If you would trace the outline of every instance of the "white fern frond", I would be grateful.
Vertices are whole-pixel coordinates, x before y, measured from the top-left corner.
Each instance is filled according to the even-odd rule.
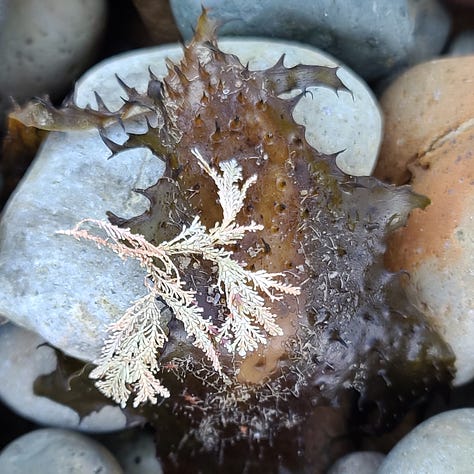
[[[252,271],[232,258],[232,251],[225,247],[239,242],[247,233],[261,231],[263,226],[254,222],[242,226],[234,221],[244,205],[247,191],[257,178],[253,176],[242,182],[242,170],[235,159],[219,163],[220,172],[210,167],[198,150],[192,149],[193,153],[202,169],[212,178],[217,188],[218,199],[223,211],[223,220],[208,230],[197,216],[172,239],[155,246],[143,236],[101,220],[83,219],[73,229],[59,232],[80,239],[88,240],[113,251],[123,259],[136,259],[146,272],[145,285],[150,292],[136,301],[117,322],[110,325],[97,366],[89,375],[96,380],[96,387],[123,407],[133,393],[135,406],[144,402],[157,403],[157,397],[169,397],[169,392],[156,376],[160,370],[159,354],[167,342],[167,327],[169,320],[164,315],[159,299],[183,325],[185,331],[192,339],[193,344],[204,353],[218,373],[223,374],[217,348],[220,343],[230,352],[244,356],[267,342],[267,336],[281,335],[283,331],[276,321],[276,315],[265,305],[265,296],[271,301],[280,300],[283,294],[298,296],[300,289],[282,281],[283,273],[269,273],[264,270]],[[187,287],[174,259],[191,256],[213,262],[217,268],[217,280],[214,284],[225,297],[229,317],[217,327],[197,303],[195,290]],[[92,233],[84,227],[94,227],[103,232],[103,236]]]
[[[242,186],[237,185],[242,179],[242,170],[235,159],[224,161],[219,164],[222,174],[217,173],[217,171],[209,166],[197,149],[192,149],[191,151],[197,159],[200,166],[214,181],[218,189],[218,196],[219,202],[223,210],[223,220],[220,226],[223,230],[229,225],[233,223],[237,215],[243,206],[247,191],[251,185],[255,183],[257,179],[256,174],[247,179]]]
[[[96,362],[97,366],[90,374],[91,378],[98,379],[97,386],[102,392],[124,407],[130,395],[130,387],[134,387],[134,391],[141,399],[146,396],[148,401],[156,403],[157,388],[162,396],[169,396],[169,392],[154,375],[159,370],[157,358],[157,352],[163,347],[168,338],[162,327],[162,314],[155,294],[151,292],[136,301],[117,322],[111,324],[108,329],[108,337],[103,346],[101,356]],[[147,392],[146,387],[154,387],[154,389]],[[135,407],[139,403],[136,398],[134,402]]]

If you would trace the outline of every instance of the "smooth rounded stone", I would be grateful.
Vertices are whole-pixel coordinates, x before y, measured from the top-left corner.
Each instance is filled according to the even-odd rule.
[[[92,61],[97,51],[97,44],[105,28],[107,5],[105,0],[43,0],[39,2],[35,0],[9,1],[5,7],[0,4],[0,23],[2,15],[7,18],[0,30],[0,105],[0,124],[5,109],[10,106],[10,95],[18,101],[23,101],[37,95],[47,94],[57,96],[67,91],[78,76]]]
[[[329,470],[326,474],[375,474],[378,468],[384,459],[385,457],[382,453],[371,451],[360,451],[351,453],[339,459]]]
[[[156,454],[156,440],[152,433],[141,430],[130,430],[124,432],[100,437],[100,441],[105,445],[116,458],[126,474],[162,474],[163,470],[160,462]]]
[[[0,0],[0,27],[6,18],[6,15],[7,9],[9,5],[9,1],[7,0]]]
[[[285,38],[310,44],[330,53],[345,63],[367,80],[379,78],[395,69],[431,58],[441,51],[449,33],[450,19],[440,2],[433,0],[393,0],[389,2],[376,2],[369,0],[348,3],[344,0],[328,0],[289,2],[285,0],[264,0],[257,2],[249,0],[234,1],[210,0],[170,0],[178,28],[186,39],[192,38],[192,28],[201,12],[201,4],[209,8],[212,16],[219,20],[221,35],[261,36]]]
[[[474,117],[474,89],[472,85],[472,72],[474,68],[474,56],[452,58],[445,58],[420,64],[408,70],[396,79],[385,91],[380,99],[380,103],[385,121],[385,129],[379,158],[375,172],[375,176],[396,184],[403,184],[409,181],[410,177],[409,165],[430,150],[451,131],[465,127]]]
[[[424,211],[417,209],[412,212],[405,227],[397,230],[389,240],[386,259],[388,267],[394,271],[407,270],[410,276],[406,281],[407,290],[413,302],[434,324],[452,348],[456,357],[455,365],[457,370],[454,382],[455,386],[474,379],[474,347],[472,343],[474,335],[474,176],[473,152],[474,148],[474,125],[462,132],[454,132],[438,147],[426,154],[410,167],[413,173],[411,182],[414,192],[426,195],[431,199],[431,203]]]
[[[81,218],[105,219],[108,210],[126,218],[141,214],[148,206],[147,200],[131,189],[150,187],[161,175],[164,165],[146,149],[129,150],[108,161],[110,154],[96,130],[81,132],[51,133],[35,160],[6,207],[0,226],[0,313],[15,323],[35,331],[54,346],[68,354],[84,360],[94,360],[99,354],[107,325],[118,319],[136,298],[144,294],[143,272],[136,261],[123,261],[111,252],[97,249],[92,243],[76,241],[70,237],[56,234],[59,229],[71,229]],[[315,89],[303,99],[295,112],[296,119],[308,125],[307,137],[321,152],[330,153],[346,149],[337,162],[348,172],[368,175],[374,166],[381,136],[381,118],[375,100],[363,82],[347,69],[341,68],[338,73],[352,93],[340,92],[338,97],[333,91],[323,88]],[[142,90],[146,89],[149,65],[158,78],[166,74],[165,57],[177,61],[182,55],[181,48],[177,45],[149,49],[112,58],[90,70],[79,83],[76,90],[76,101],[79,106],[96,105],[93,90],[98,92],[110,108],[119,108],[123,91],[117,84],[115,72],[128,84]],[[274,64],[283,52],[287,53],[286,65],[291,66],[299,62],[334,65],[332,60],[312,49],[280,42],[227,40],[221,43],[222,49],[239,55],[244,63],[250,61],[250,68],[265,68]],[[118,125],[109,135],[115,141],[124,140],[123,132]]]
[[[474,288],[474,242],[472,238],[474,234],[474,164],[472,152],[474,148],[474,90],[472,86],[472,72],[474,68],[474,56],[438,60],[415,67],[397,80],[380,100],[386,117],[386,134],[376,172],[377,176],[388,179],[399,184],[408,181],[416,192],[428,196],[432,203],[424,210],[417,209],[412,212],[405,227],[397,230],[389,240],[386,258],[388,267],[394,271],[405,270],[411,275],[406,280],[406,286],[413,302],[433,323],[451,346],[456,356],[456,385],[466,383],[474,378]]]
[[[474,55],[474,30],[466,30],[456,36],[452,41],[447,52],[447,56],[453,56]]]
[[[44,339],[34,333],[9,323],[0,327],[0,399],[19,415],[42,425],[61,427],[96,433],[120,430],[137,424],[142,420],[136,419],[129,422],[118,406],[106,406],[97,411],[85,416],[81,419],[76,411],[68,407],[43,396],[39,396],[34,393],[33,385],[37,377],[53,372],[57,366],[57,357],[53,348],[45,344]]]
[[[95,441],[81,434],[65,430],[48,428],[33,431],[16,439],[4,448],[0,455],[0,473],[11,474],[39,473],[58,474],[89,474],[93,473],[110,474],[120,474],[124,473],[117,461],[107,449]]]
[[[163,164],[144,149],[127,152],[112,160],[106,160],[110,154],[95,130],[82,132],[50,134],[35,161],[5,207],[0,225],[0,313],[10,320],[39,334],[51,344],[69,355],[85,360],[97,359],[109,324],[119,318],[136,298],[145,293],[143,271],[135,261],[123,261],[114,254],[98,249],[92,244],[82,243],[56,232],[62,229],[70,229],[82,218],[104,219],[108,210],[126,217],[140,214],[147,209],[148,203],[145,197],[133,192],[133,188],[145,188],[154,184],[163,171]]]
[[[376,474],[446,474],[450,473],[457,474],[469,474],[473,472],[474,454],[474,408],[465,408],[445,412],[431,418],[419,425],[398,443],[388,454]]]

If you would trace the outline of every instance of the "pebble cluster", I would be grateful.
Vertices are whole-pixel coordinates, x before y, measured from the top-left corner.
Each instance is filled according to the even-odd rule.
[[[474,229],[474,5],[450,7],[437,0],[287,2],[276,1],[242,2],[208,0],[204,2],[222,22],[221,33],[235,38],[220,41],[223,50],[237,55],[252,68],[270,67],[284,51],[288,67],[299,62],[340,66],[339,75],[353,96],[320,89],[304,98],[295,110],[295,119],[306,126],[307,141],[326,154],[342,151],[337,164],[349,175],[374,175],[393,184],[411,184],[416,192],[429,196],[431,203],[424,211],[414,210],[406,226],[388,241],[387,266],[393,270],[408,270],[406,285],[415,305],[426,315],[451,346],[456,356],[456,390],[466,393],[465,409],[447,410],[420,423],[396,444],[372,447],[352,444],[343,449],[347,454],[330,467],[329,474],[357,472],[371,474],[470,472],[474,455],[474,393],[471,383],[474,378],[474,256],[473,241]],[[80,217],[102,218],[107,209],[124,217],[138,215],[148,206],[144,197],[127,190],[149,187],[163,170],[159,162],[143,149],[127,152],[107,163],[109,152],[95,129],[83,132],[51,134],[3,211],[0,227],[0,315],[10,321],[0,327],[0,401],[16,413],[42,427],[12,441],[0,452],[0,472],[94,472],[143,474],[160,472],[151,434],[137,427],[144,420],[127,416],[117,407],[107,407],[84,417],[66,406],[36,393],[35,380],[54,371],[59,360],[54,347],[87,362],[97,358],[107,327],[142,290],[142,273],[134,262],[123,262],[91,247],[86,255],[75,243],[53,233],[73,226]],[[105,31],[107,16],[106,1],[60,2],[0,2],[0,124],[5,116],[10,96],[20,101],[46,93],[59,98],[78,79],[73,100],[81,107],[98,105],[94,93],[98,92],[111,110],[120,106],[121,91],[116,86],[115,74],[139,90],[147,85],[149,64],[158,77],[166,74],[165,58],[176,59],[182,55],[180,45],[165,45],[127,53],[101,62],[79,79],[100,47]],[[184,38],[189,38],[201,8],[202,0],[170,1],[176,24]],[[125,139],[119,126],[110,135],[116,142]],[[459,30],[460,14],[473,21]],[[160,24],[149,17],[146,25]],[[134,1],[139,8],[150,2]],[[113,301],[103,295],[113,293]]]

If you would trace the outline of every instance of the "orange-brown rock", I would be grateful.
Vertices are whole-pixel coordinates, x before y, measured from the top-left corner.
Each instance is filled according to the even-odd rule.
[[[415,161],[429,151],[437,146],[437,142],[451,132],[465,125],[474,118],[474,55],[465,57],[441,59],[424,63],[412,68],[399,77],[386,91],[381,98],[381,106],[385,116],[386,130],[375,175],[381,179],[400,184],[408,182],[410,177],[407,165]]]
[[[389,242],[386,261],[391,270],[408,270],[407,287],[415,303],[435,324],[455,352],[457,359],[456,385],[464,383],[474,378],[474,349],[471,342],[474,331],[474,275],[473,271],[474,199],[474,81],[471,74],[474,69],[474,56],[435,61],[417,66],[400,77],[389,89],[381,101],[386,117],[387,133],[377,171],[378,176],[399,183],[409,180],[414,191],[429,197],[432,203],[424,210],[413,210],[406,226],[396,231]]]

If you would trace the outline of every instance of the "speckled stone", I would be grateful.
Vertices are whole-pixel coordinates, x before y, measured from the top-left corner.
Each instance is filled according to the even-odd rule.
[[[76,411],[68,407],[43,396],[39,396],[34,393],[33,385],[37,377],[53,372],[57,366],[57,359],[54,349],[44,343],[44,339],[34,333],[10,324],[0,325],[0,399],[14,411],[20,415],[42,425],[75,429],[88,432],[106,432],[120,430],[141,423],[140,419],[128,420],[118,406],[106,406],[85,416],[81,419]]]
[[[377,474],[463,474],[472,474],[474,462],[474,409],[466,408],[442,413],[427,420],[419,425],[399,442],[387,456],[377,472]]]
[[[163,163],[144,149],[129,150],[108,161],[110,153],[95,130],[71,133],[51,133],[34,162],[5,209],[0,226],[0,313],[19,325],[29,328],[68,354],[84,360],[94,360],[99,354],[108,323],[118,319],[134,300],[145,292],[143,285],[143,273],[136,261],[121,261],[114,253],[96,249],[94,245],[56,234],[58,230],[71,228],[79,220],[86,217],[104,219],[108,210],[126,218],[141,214],[149,204],[143,196],[133,192],[132,188],[145,188],[155,183],[163,171]],[[320,88],[302,100],[295,112],[296,119],[308,125],[307,137],[321,152],[330,153],[345,149],[337,161],[346,171],[361,174],[369,174],[375,163],[381,135],[381,119],[375,100],[364,83],[348,70],[341,68],[338,73],[354,95],[341,91],[338,97],[332,90]],[[123,90],[116,85],[115,72],[130,85],[142,90],[146,88],[149,64],[157,77],[166,74],[165,56],[175,60],[181,57],[181,48],[176,45],[140,51],[113,58],[91,69],[79,83],[76,92],[76,102],[81,106],[95,103],[94,90],[100,93],[107,105],[113,109],[120,106]],[[230,40],[222,42],[222,48],[237,54],[253,68],[263,68],[274,64],[283,52],[287,52],[286,65],[290,66],[301,61],[314,64],[335,65],[331,59],[312,49],[279,42]],[[123,132],[118,125],[109,135],[114,141],[124,140]]]
[[[20,1],[0,2],[0,25],[2,16],[6,19],[0,31],[0,124],[5,108],[10,106],[9,96],[14,97],[18,101],[23,101],[36,95],[49,94],[55,96],[66,92],[77,77],[91,62],[97,51],[97,45],[105,27],[106,19],[106,0],[44,0],[40,2],[32,0]]]
[[[395,0],[385,1],[361,0],[357,1],[327,0],[290,2],[286,0],[262,0],[257,2],[250,0],[171,0],[171,5],[178,27],[185,38],[192,37],[192,28],[201,12],[201,6],[209,7],[211,15],[221,23],[221,35],[251,36],[284,38],[310,44],[330,53],[345,63],[366,79],[371,80],[381,77],[398,68],[435,57],[442,49],[449,33],[450,19],[439,0]]]
[[[79,359],[92,360],[98,357],[108,324],[120,317],[134,299],[144,293],[143,272],[136,261],[123,261],[112,254],[55,233],[61,229],[69,229],[81,218],[89,217],[103,219],[109,209],[119,215],[132,216],[144,212],[148,204],[144,197],[132,192],[132,188],[143,188],[152,185],[162,173],[162,163],[143,149],[107,161],[108,151],[95,130],[76,133],[51,134],[43,146],[39,155],[4,209],[0,229],[0,312],[13,322],[37,333],[54,346]]]
[[[27,473],[50,474],[89,474],[93,473],[110,474],[120,474],[124,473],[117,461],[107,449],[95,441],[83,435],[71,431],[56,429],[40,429],[29,433],[18,438],[5,447],[0,454],[0,474],[23,474]]]
[[[453,58],[444,58],[420,64],[408,70],[398,77],[386,90],[380,99],[385,121],[385,129],[380,154],[375,173],[380,178],[398,184],[403,184],[409,181],[410,177],[409,165],[430,150],[440,140],[450,132],[465,126],[474,118],[474,89],[472,85],[472,72],[474,68],[474,56]]]

